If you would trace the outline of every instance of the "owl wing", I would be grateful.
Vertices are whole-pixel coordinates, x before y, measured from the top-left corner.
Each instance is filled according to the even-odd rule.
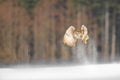
[[[70,26],[66,31],[63,39],[64,44],[68,45],[69,46],[74,46],[77,40],[75,38],[74,40],[73,34],[75,30],[75,27],[74,26]]]
[[[88,33],[87,27],[83,25],[82,26],[80,29],[80,30],[83,35],[87,35]]]
[[[75,27],[74,26],[70,26],[66,31],[65,35],[66,33],[67,35],[72,37],[73,35],[74,30],[75,32]]]
[[[89,39],[87,27],[83,25],[82,26],[80,29],[80,30],[82,34],[82,41],[86,44],[88,39]]]

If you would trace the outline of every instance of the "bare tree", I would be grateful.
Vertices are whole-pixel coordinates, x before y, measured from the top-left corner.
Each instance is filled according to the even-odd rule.
[[[104,60],[107,61],[108,61],[109,51],[109,4],[110,3],[106,2],[105,11],[105,41],[104,54]]]
[[[114,61],[115,60],[116,48],[116,25],[115,24],[116,20],[115,22],[116,17],[114,12],[113,16],[113,20],[112,33],[112,39],[111,52],[111,61]]]

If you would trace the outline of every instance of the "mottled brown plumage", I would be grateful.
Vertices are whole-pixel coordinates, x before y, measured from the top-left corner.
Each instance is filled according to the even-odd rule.
[[[73,47],[71,46],[75,46],[75,44],[79,38],[84,44],[87,44],[87,40],[89,39],[87,27],[86,29],[86,26],[82,25],[82,26],[79,31],[76,30],[74,26],[70,26],[66,31],[63,39],[63,43],[67,45]]]

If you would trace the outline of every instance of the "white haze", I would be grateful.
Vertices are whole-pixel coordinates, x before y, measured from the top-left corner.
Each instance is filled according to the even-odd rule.
[[[64,67],[66,66],[60,67],[42,67],[44,68],[37,66],[39,67],[34,68],[33,66],[32,68],[28,66],[23,66],[20,68],[8,68],[0,69],[0,80],[119,80],[120,78],[120,64],[102,64],[100,65],[90,65],[74,66],[70,66]]]

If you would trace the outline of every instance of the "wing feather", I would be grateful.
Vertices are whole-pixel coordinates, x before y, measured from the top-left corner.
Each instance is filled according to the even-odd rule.
[[[68,45],[69,46],[74,46],[77,40],[73,37],[73,34],[75,30],[75,27],[74,26],[70,26],[66,31],[63,39],[64,44]]]

